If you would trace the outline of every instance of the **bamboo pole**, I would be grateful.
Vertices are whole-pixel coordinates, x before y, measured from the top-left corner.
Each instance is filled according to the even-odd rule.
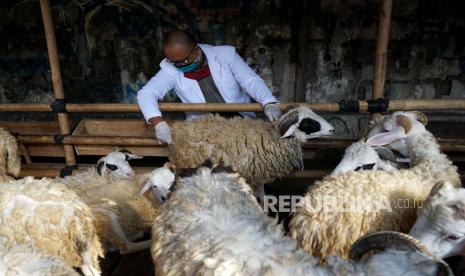
[[[392,6],[392,0],[382,0],[379,9],[379,15],[378,36],[376,52],[376,56],[374,68],[374,75],[373,84],[372,99],[374,100],[383,97],[384,93],[384,86],[386,74],[387,62],[387,53],[390,27]],[[379,113],[374,113],[373,117],[379,116]]]
[[[84,137],[80,136],[64,136],[62,143],[65,145],[110,145],[143,146],[163,146],[164,144],[159,143],[155,138],[147,137],[126,137],[92,136],[88,136]],[[21,142],[28,144],[56,144],[54,136],[46,135],[19,135],[17,139]]]
[[[216,104],[192,103],[188,104],[180,103],[159,103],[160,111],[181,112],[189,111],[208,112],[259,112],[264,110],[259,103],[241,104]],[[390,100],[388,111],[407,110],[465,110],[465,99],[426,99],[422,100]],[[138,113],[140,110],[137,104],[122,104],[105,103],[101,104],[66,104],[67,111],[71,113]],[[51,112],[50,104],[17,104],[0,104],[0,112]],[[315,111],[326,112],[339,112],[339,103],[286,103],[280,105],[281,109],[285,110],[288,106],[297,104],[306,106]],[[363,100],[359,100],[360,112],[367,112],[368,106],[368,102]]]
[[[47,46],[50,65],[52,77],[52,81],[55,98],[61,100],[65,99],[65,94],[64,94],[61,76],[61,71],[59,62],[57,46],[55,33],[50,5],[49,0],[40,0],[40,4],[46,39]],[[71,134],[69,121],[68,114],[64,113],[58,113],[58,120],[60,128],[60,133],[63,135]],[[64,149],[66,162],[67,165],[75,165],[76,162],[72,145],[64,145]]]
[[[110,145],[133,146],[146,146],[163,147],[167,145],[158,142],[155,138],[147,137],[119,137],[111,136],[113,137],[105,136],[64,136],[62,143],[66,145]],[[344,149],[357,140],[341,139],[334,140],[324,139],[313,139],[301,146],[305,149],[318,149],[333,148]],[[19,135],[17,139],[20,142],[28,144],[55,144],[54,136],[48,135]],[[443,151],[456,151],[465,152],[465,139],[443,139],[439,138],[438,140]]]
[[[306,0],[302,0],[298,6],[300,7],[299,12],[299,25],[297,26],[298,32],[298,39],[297,44],[298,58],[296,62],[295,90],[294,96],[294,100],[298,102],[305,102],[306,96],[307,74],[307,64],[309,61],[309,57],[308,42],[310,37],[309,32],[310,21],[311,17],[309,15],[310,5],[310,1]]]

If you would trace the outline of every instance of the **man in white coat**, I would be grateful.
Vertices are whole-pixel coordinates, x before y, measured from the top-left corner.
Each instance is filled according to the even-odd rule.
[[[282,115],[277,101],[262,79],[252,70],[236,52],[233,46],[215,46],[197,43],[191,34],[184,31],[176,30],[168,34],[163,45],[165,57],[160,64],[161,69],[137,94],[138,103],[146,121],[155,127],[155,135],[158,140],[167,143],[171,143],[171,132],[169,126],[162,118],[157,101],[162,99],[169,90],[173,89],[181,100],[185,103],[250,103],[252,98],[264,107],[264,111],[270,121],[276,120]],[[186,119],[190,120],[203,113],[188,112]],[[247,112],[240,112],[243,117],[255,117],[255,113]]]

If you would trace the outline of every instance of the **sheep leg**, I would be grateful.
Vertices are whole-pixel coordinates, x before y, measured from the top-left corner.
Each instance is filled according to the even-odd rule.
[[[151,240],[144,241],[138,242],[131,242],[127,237],[118,220],[118,218],[115,213],[110,213],[112,228],[113,235],[112,235],[115,239],[114,243],[116,244],[119,250],[122,255],[143,250],[145,249],[149,249],[151,244]]]

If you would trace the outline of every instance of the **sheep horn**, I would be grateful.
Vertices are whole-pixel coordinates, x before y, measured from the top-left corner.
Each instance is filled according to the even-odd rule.
[[[292,110],[293,109],[297,108],[301,105],[295,104],[290,104],[286,106],[284,110],[284,113],[286,113]]]
[[[369,234],[357,240],[352,246],[349,252],[349,258],[356,261],[360,260],[369,253],[374,250],[393,249],[404,251],[414,251],[430,257],[437,262],[438,267],[437,275],[452,276],[454,275],[448,265],[428,252],[426,248],[422,245],[420,241],[410,235],[399,232],[391,231],[381,231]]]
[[[414,114],[417,120],[423,124],[425,127],[428,123],[428,119],[427,116],[423,113],[418,111],[409,111]]]
[[[163,166],[167,168],[173,173],[175,173],[176,169],[176,167],[175,163],[171,162],[166,162]]]
[[[282,116],[282,118],[280,121],[278,126],[279,128],[280,135],[283,136],[291,126],[297,123],[299,119],[299,112],[297,111],[293,111],[291,112],[286,114]]]
[[[349,258],[355,260],[359,260],[363,258],[369,251],[374,250],[380,250],[390,248],[405,251],[415,251],[423,253],[430,255],[425,247],[416,239],[406,234],[398,232],[392,231],[381,231],[369,234],[357,240],[352,246],[349,252]]]
[[[398,115],[396,118],[396,123],[400,126],[402,126],[405,130],[406,135],[411,129],[412,128],[412,124],[409,117],[408,117],[404,115]]]

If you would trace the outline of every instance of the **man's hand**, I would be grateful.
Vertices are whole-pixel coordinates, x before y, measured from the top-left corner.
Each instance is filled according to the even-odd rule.
[[[171,131],[169,125],[164,121],[162,121],[155,126],[155,135],[158,140],[165,143],[170,144],[172,141],[171,135]]]
[[[264,106],[264,112],[270,121],[274,121],[280,118],[282,114],[282,113],[279,107],[279,104],[277,103],[269,103]]]

